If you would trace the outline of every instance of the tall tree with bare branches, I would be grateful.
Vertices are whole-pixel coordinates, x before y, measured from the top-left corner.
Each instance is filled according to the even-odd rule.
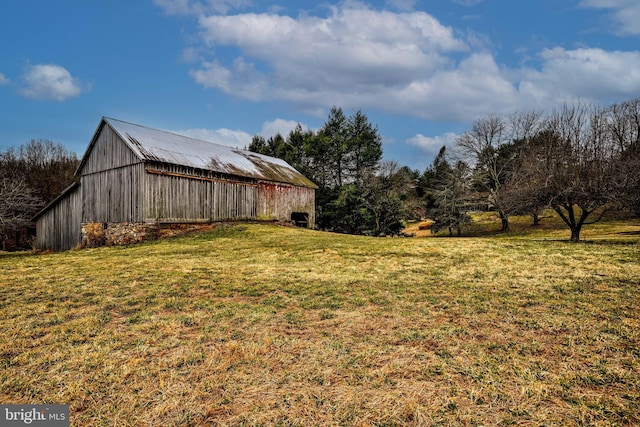
[[[539,132],[529,143],[521,171],[520,188],[520,195],[531,195],[544,202],[557,213],[571,231],[571,240],[576,242],[580,240],[581,231],[584,225],[600,220],[608,208],[616,203],[621,190],[618,183],[620,175],[619,150],[607,130],[607,109],[585,104],[567,105],[551,113],[546,122],[544,131]]]
[[[23,179],[17,178],[2,178],[0,182],[0,241],[4,242],[9,231],[14,231],[29,224],[31,216],[38,209],[43,205],[42,199],[33,194],[32,190],[28,187]]]
[[[519,155],[518,146],[514,142],[525,140],[535,134],[539,130],[541,113],[536,112],[515,113],[507,117],[492,115],[474,122],[471,129],[456,139],[456,145],[461,152],[472,164],[474,171],[473,177],[474,185],[487,194],[488,202],[493,206],[500,216],[503,231],[509,231],[510,204],[506,197],[507,184],[512,178]]]
[[[620,172],[618,176],[617,184],[621,190],[619,194],[619,202],[624,206],[632,210],[640,218],[640,97],[618,104],[613,104],[606,111],[605,124],[608,133],[619,153],[618,167]]]

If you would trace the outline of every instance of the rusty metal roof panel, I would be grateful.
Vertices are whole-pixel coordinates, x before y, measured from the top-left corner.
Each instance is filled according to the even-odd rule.
[[[180,165],[232,175],[285,183],[317,189],[316,185],[282,159],[272,157],[188,137],[161,130],[154,129],[110,118],[103,118],[142,160]]]

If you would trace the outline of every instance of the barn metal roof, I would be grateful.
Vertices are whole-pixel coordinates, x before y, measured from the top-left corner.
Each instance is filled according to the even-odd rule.
[[[315,184],[283,160],[277,158],[196,139],[111,118],[103,117],[103,121],[109,125],[141,160],[187,166],[231,175],[285,183],[307,187],[318,188]]]

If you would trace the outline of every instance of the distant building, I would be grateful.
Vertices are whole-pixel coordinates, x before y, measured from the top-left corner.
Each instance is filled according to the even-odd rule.
[[[164,224],[205,223],[230,220],[290,220],[301,226],[313,228],[315,216],[315,192],[317,186],[283,160],[247,151],[220,145],[109,118],[103,118],[82,158],[76,173],[80,183],[73,184],[33,218],[36,223],[36,248],[44,250],[66,250],[87,242],[100,226],[108,236],[119,236],[120,241],[138,241]]]

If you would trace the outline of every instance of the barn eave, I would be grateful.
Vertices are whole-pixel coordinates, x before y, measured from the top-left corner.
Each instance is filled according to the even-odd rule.
[[[69,193],[76,189],[81,184],[77,182],[74,182],[66,188],[54,199],[50,202],[30,219],[34,222],[48,211],[58,203],[62,199]]]

